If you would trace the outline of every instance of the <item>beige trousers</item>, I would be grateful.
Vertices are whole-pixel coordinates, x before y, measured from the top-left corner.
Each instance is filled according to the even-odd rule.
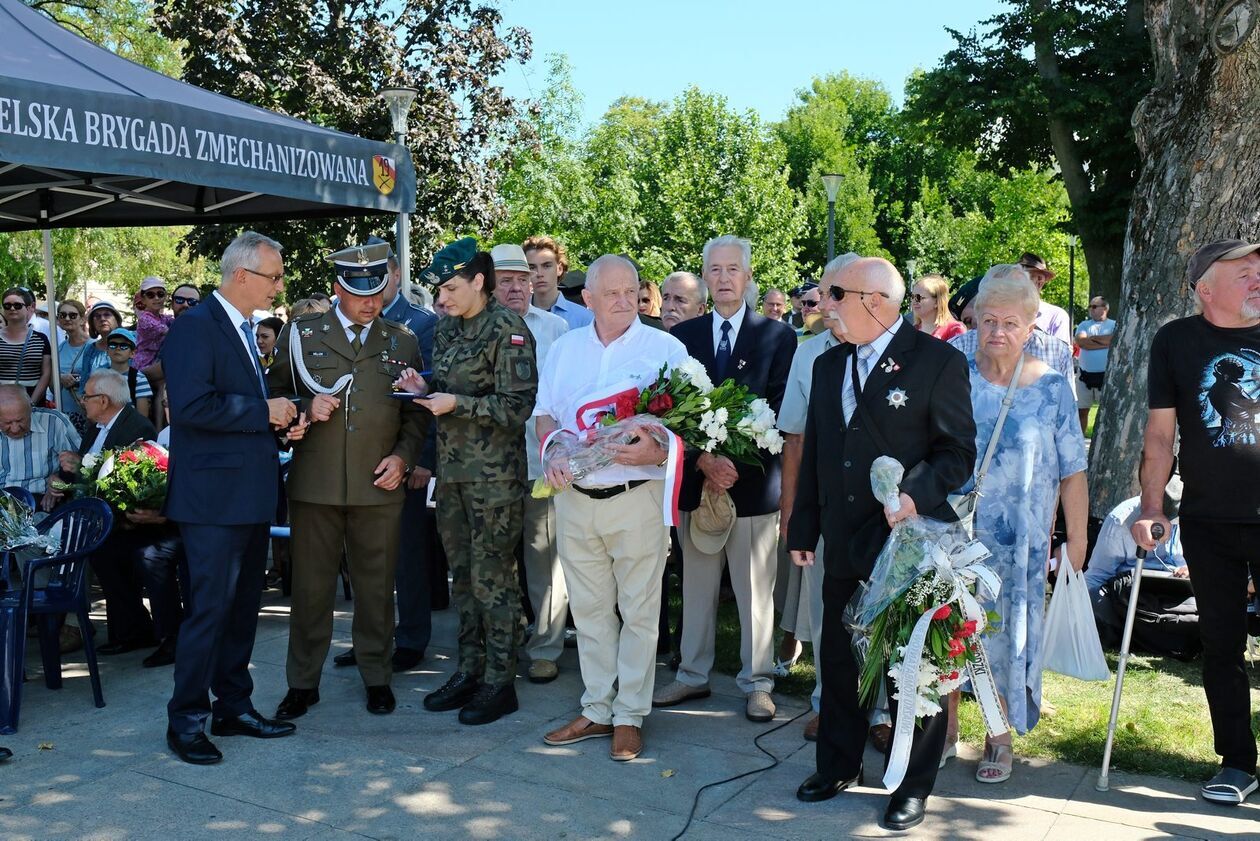
[[[741,669],[737,677],[737,685],[745,694],[757,690],[772,691],[774,683],[773,670],[774,605],[773,600],[777,567],[778,511],[769,514],[737,518],[723,550],[716,554],[702,553],[690,539],[689,513],[682,516],[678,532],[683,552],[683,631],[681,645],[681,662],[677,679],[690,687],[707,684],[714,661],[717,610],[723,563],[728,565],[738,608],[741,628]]]
[[[650,710],[654,684],[662,574],[666,559],[667,532],[662,517],[663,481],[653,480],[608,500],[594,500],[572,489],[556,496],[557,542],[577,633],[579,660],[585,686],[582,715],[594,723],[639,726]]]
[[[569,596],[557,550],[557,527],[555,499],[536,499],[526,494],[524,509],[524,557],[529,599],[535,615],[535,630],[524,648],[531,660],[557,660],[563,651],[565,625],[569,607]]]

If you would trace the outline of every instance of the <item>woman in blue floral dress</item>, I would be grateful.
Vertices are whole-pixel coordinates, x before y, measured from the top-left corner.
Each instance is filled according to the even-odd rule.
[[[1081,569],[1085,563],[1088,502],[1085,472],[1088,463],[1071,384],[1046,364],[1024,353],[1024,344],[1034,328],[1040,295],[1019,266],[994,266],[980,287],[975,307],[979,344],[969,360],[973,409],[977,430],[977,472],[992,438],[1011,379],[1018,376],[1018,383],[983,484],[975,519],[976,534],[993,553],[988,565],[1001,577],[1001,592],[995,603],[984,605],[1001,616],[997,631],[983,637],[990,664],[1012,727],[1022,735],[1035,726],[1040,716],[1042,680],[1040,668],[1047,564],[1057,501],[1062,498],[1068,537],[1067,555],[1074,568]],[[992,784],[1009,779],[1013,762],[1010,733],[987,741],[976,779]],[[975,478],[962,490],[971,490]]]

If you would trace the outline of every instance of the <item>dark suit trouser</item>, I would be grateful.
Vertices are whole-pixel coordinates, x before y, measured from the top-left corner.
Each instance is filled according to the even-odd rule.
[[[822,688],[818,740],[816,746],[816,768],[820,774],[831,779],[850,779],[856,776],[861,765],[868,730],[866,713],[858,699],[859,668],[852,651],[850,634],[843,621],[844,610],[861,582],[857,579],[826,575],[824,583],[824,607],[820,663],[822,670]],[[907,773],[895,796],[927,798],[933,788],[946,735],[947,715],[941,714],[926,720],[923,728],[916,727]],[[890,681],[888,690],[894,722],[897,714],[897,702],[892,700],[893,688]]]
[[[160,639],[177,636],[182,614],[178,573],[181,542],[175,530],[149,528],[123,529],[115,528],[102,546],[91,558],[91,565],[105,593],[107,621],[111,640],[118,642],[142,640],[155,635]],[[152,618],[142,603],[142,586],[149,594]]]
[[[289,641],[286,672],[289,688],[306,689],[317,688],[332,639],[334,607],[343,547],[356,600],[351,635],[359,671],[366,686],[387,686],[391,683],[394,624],[394,588],[403,502],[381,505],[345,506],[326,505],[290,500],[292,589]]]
[[[398,620],[394,635],[396,647],[425,651],[431,639],[431,568],[432,546],[434,542],[435,521],[426,504],[428,491],[426,486],[416,490],[407,489],[402,509],[400,542],[395,580]]]
[[[178,733],[189,734],[201,731],[212,710],[208,690],[215,694],[214,717],[232,717],[252,711],[252,681],[248,668],[254,642],[264,580],[267,543],[269,535],[269,524],[223,526],[219,525],[180,523],[179,527],[185,550],[180,566],[187,585],[185,616],[179,630],[172,698],[168,705],[169,726]]]

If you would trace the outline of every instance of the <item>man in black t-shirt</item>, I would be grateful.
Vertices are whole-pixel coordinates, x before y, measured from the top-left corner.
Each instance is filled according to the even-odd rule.
[[[1244,660],[1248,574],[1260,582],[1260,404],[1260,245],[1230,239],[1201,246],[1189,261],[1188,278],[1202,314],[1169,322],[1159,330],[1152,345],[1149,372],[1149,412],[1143,454],[1141,512],[1131,531],[1138,546],[1153,550],[1152,526],[1160,525],[1165,539],[1172,531],[1162,511],[1163,478],[1170,474],[1175,437],[1180,433],[1180,464],[1184,485],[1180,522],[1183,549],[1195,591],[1203,653],[1203,682],[1213,726],[1215,751],[1222,757],[1222,771],[1202,787],[1202,797],[1213,802],[1237,805],[1256,789],[1257,746],[1251,726],[1249,682]]]

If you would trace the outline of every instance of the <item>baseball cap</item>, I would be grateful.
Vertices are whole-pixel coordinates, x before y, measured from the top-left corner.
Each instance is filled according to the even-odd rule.
[[[125,339],[131,344],[133,348],[137,346],[137,338],[135,333],[128,329],[119,327],[112,331],[108,336],[107,341],[119,337]]]
[[[143,279],[140,285],[139,291],[143,292],[156,288],[166,289],[166,283],[162,278],[155,276],[148,276]]]
[[[1250,244],[1238,239],[1228,239],[1216,241],[1200,246],[1190,258],[1187,271],[1187,278],[1190,288],[1194,289],[1201,278],[1214,263],[1221,260],[1236,260],[1260,250],[1260,244]]]

